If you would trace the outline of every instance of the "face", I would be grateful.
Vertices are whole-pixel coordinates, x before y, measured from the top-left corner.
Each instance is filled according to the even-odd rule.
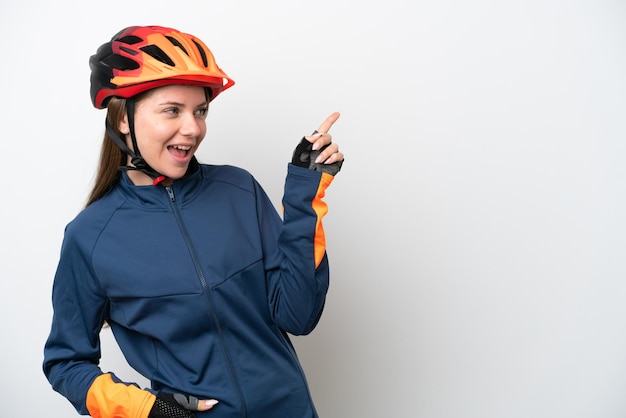
[[[138,147],[142,156],[149,165],[158,172],[172,180],[182,178],[185,174],[192,157],[198,148],[206,133],[206,119],[208,112],[208,104],[203,86],[171,85],[154,89],[137,102],[135,108],[135,133]],[[152,184],[152,179],[141,171],[131,170],[127,174],[136,185],[147,185]],[[132,150],[127,117],[124,118],[119,127],[121,133],[125,134],[128,145]]]

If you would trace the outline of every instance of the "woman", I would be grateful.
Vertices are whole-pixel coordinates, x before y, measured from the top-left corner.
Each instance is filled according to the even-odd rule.
[[[91,57],[91,96],[95,108],[107,108],[106,128],[96,181],[85,208],[66,228],[52,295],[54,312],[50,334],[45,346],[43,369],[53,388],[67,398],[79,413],[99,417],[317,417],[306,380],[287,333],[299,336],[313,331],[322,313],[329,280],[329,269],[321,220],[328,208],[321,200],[344,158],[327,132],[340,115],[333,112],[311,136],[304,137],[294,152],[285,183],[282,220],[260,185],[247,171],[236,167],[200,164],[194,156],[205,135],[209,102],[235,83],[216,65],[213,55],[200,39],[167,27],[134,27],[123,29]],[[146,390],[99,368],[100,350],[99,332],[107,322],[130,365],[152,382]]]

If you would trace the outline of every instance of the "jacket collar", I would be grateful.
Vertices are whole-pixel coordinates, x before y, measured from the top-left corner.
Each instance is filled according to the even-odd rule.
[[[118,189],[122,194],[125,200],[134,205],[147,209],[161,209],[170,207],[170,190],[172,193],[179,205],[193,198],[200,190],[199,186],[202,181],[202,173],[199,162],[194,157],[190,163],[188,171],[186,176],[180,179],[175,180],[172,185],[167,187],[159,185],[155,186],[151,185],[138,186],[133,183],[128,176],[127,172],[123,172],[119,184]]]

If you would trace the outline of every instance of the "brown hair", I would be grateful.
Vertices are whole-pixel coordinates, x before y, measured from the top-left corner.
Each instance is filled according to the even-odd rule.
[[[120,166],[125,166],[127,161],[127,156],[111,138],[108,133],[105,131],[101,149],[99,162],[94,185],[88,197],[86,205],[87,207],[111,191],[121,177]],[[126,112],[126,100],[114,97],[110,99],[107,108],[107,120],[112,129],[122,138],[126,136],[119,132],[119,126]]]

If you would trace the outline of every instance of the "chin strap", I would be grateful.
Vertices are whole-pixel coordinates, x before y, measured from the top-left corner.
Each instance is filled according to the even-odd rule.
[[[166,179],[166,177],[150,167],[140,154],[137,144],[134,127],[134,113],[135,103],[133,99],[127,99],[127,116],[129,124],[129,130],[134,150],[134,151],[129,148],[123,138],[118,135],[112,127],[107,118],[105,121],[106,130],[109,136],[123,152],[130,156],[132,166],[127,165],[118,167],[120,171],[136,170],[140,171],[152,178],[154,187]]]

